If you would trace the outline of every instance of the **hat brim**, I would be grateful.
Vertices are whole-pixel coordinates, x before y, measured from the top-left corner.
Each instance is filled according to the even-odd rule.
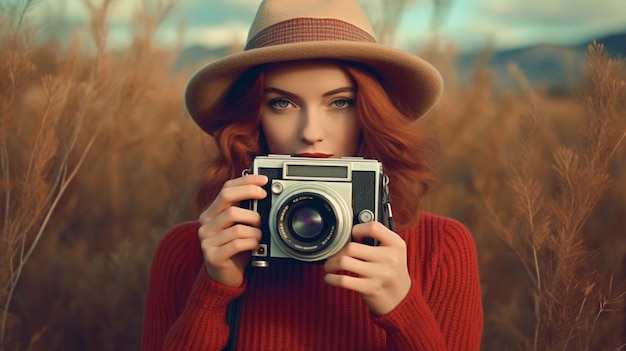
[[[415,55],[393,48],[374,43],[342,41],[318,41],[313,43],[309,42],[302,42],[265,47],[232,54],[209,64],[197,71],[188,82],[185,92],[185,105],[189,114],[200,127],[209,134],[213,133],[210,121],[212,117],[219,109],[219,105],[232,85],[244,72],[252,67],[262,64],[305,59],[333,59],[363,63],[372,69],[398,109],[412,120],[416,120],[430,110],[442,93],[443,83],[439,72],[429,63]]]

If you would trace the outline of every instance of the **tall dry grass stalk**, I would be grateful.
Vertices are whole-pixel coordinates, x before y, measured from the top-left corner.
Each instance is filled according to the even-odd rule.
[[[78,148],[77,141],[85,114],[85,107],[79,107],[74,113],[68,114],[67,109],[70,96],[77,97],[86,106],[92,96],[92,87],[88,84],[81,84],[77,77],[79,54],[78,45],[73,45],[64,61],[58,76],[46,75],[40,77],[39,89],[29,92],[30,112],[19,108],[23,97],[21,89],[28,89],[28,81],[36,68],[28,58],[29,40],[33,39],[24,18],[32,1],[26,1],[22,8],[4,8],[0,20],[0,51],[6,60],[0,71],[2,96],[0,100],[0,170],[2,177],[0,192],[2,196],[2,232],[0,236],[1,258],[0,291],[0,346],[9,343],[7,332],[9,319],[9,308],[23,270],[48,227],[52,215],[84,161],[96,137],[95,133],[90,136],[86,145]]]
[[[149,254],[156,240],[145,241],[152,233],[129,237],[128,218],[124,213],[128,204],[128,186],[137,188],[136,184],[124,184],[128,172],[137,172],[146,161],[153,163],[151,172],[140,171],[143,183],[156,173],[172,174],[186,171],[172,160],[191,159],[199,155],[177,156],[195,143],[187,125],[172,117],[182,116],[181,99],[169,92],[173,85],[182,91],[181,82],[173,83],[169,74],[174,55],[153,46],[152,39],[159,24],[176,5],[176,0],[147,3],[136,19],[135,37],[130,49],[122,55],[107,47],[107,15],[114,1],[95,2],[84,0],[92,16],[88,32],[76,32],[70,49],[36,43],[37,26],[26,19],[32,1],[4,4],[0,13],[0,113],[0,198],[1,222],[0,247],[0,346],[4,349],[34,349],[54,347],[69,349],[63,338],[81,331],[62,329],[55,325],[65,314],[74,319],[90,305],[95,309],[107,306],[102,299],[99,279],[107,277],[107,281],[123,290],[138,284],[134,289],[140,306]],[[153,206],[161,206],[169,193],[165,180],[151,189]],[[78,227],[82,217],[92,220],[100,215],[109,226],[98,230]],[[120,262],[129,269],[137,260],[137,252],[146,253],[140,267],[123,277],[118,276]],[[185,212],[189,205],[176,200],[172,208],[162,207],[173,213]],[[89,332],[90,348],[98,346],[100,336]],[[97,196],[89,199],[77,195],[86,185],[92,188],[84,193]],[[97,204],[103,200],[109,203],[109,211],[102,213]],[[104,317],[86,312],[91,317],[88,326]],[[138,148],[141,143],[141,157],[128,158]],[[74,302],[70,304],[60,295],[65,290]],[[120,302],[106,296],[108,305]],[[113,339],[118,330],[102,336]],[[62,277],[67,273],[75,275],[67,281]],[[130,242],[141,249],[130,250]],[[152,154],[149,159],[144,157],[151,148]],[[56,286],[60,281],[66,281],[66,286]],[[129,310],[123,306],[116,306],[116,310]],[[85,245],[84,239],[97,243]],[[83,293],[83,302],[75,296]],[[129,168],[128,161],[135,165],[135,169]],[[180,139],[190,143],[183,147]],[[94,234],[103,238],[94,241]],[[89,302],[88,296],[98,296]],[[47,320],[40,324],[41,315]]]
[[[585,224],[611,183],[609,166],[613,156],[622,144],[626,130],[626,113],[623,109],[625,71],[624,62],[610,59],[601,45],[595,43],[589,47],[587,81],[580,95],[586,111],[579,135],[580,144],[573,147],[559,146],[554,150],[553,168],[556,179],[554,189],[546,189],[543,182],[534,171],[536,139],[544,118],[541,114],[541,107],[533,103],[531,111],[522,121],[519,136],[519,154],[512,166],[509,184],[511,191],[514,213],[500,214],[496,230],[520,259],[532,282],[532,298],[534,305],[535,326],[532,339],[527,348],[533,350],[592,350],[600,340],[594,330],[598,318],[610,308],[623,302],[624,293],[613,293],[613,279],[608,280],[608,286],[601,285],[600,274],[593,269],[594,253],[589,250],[584,233]]]

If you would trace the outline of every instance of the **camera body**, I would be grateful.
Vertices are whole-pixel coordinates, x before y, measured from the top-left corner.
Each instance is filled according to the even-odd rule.
[[[259,213],[262,219],[261,229],[262,233],[259,249],[252,252],[252,267],[267,267],[271,261],[289,261],[313,263],[320,263],[337,252],[351,240],[351,232],[353,225],[372,221],[378,221],[391,228],[391,210],[388,191],[388,179],[383,172],[381,163],[376,160],[353,157],[323,159],[278,155],[256,156],[249,172],[268,176],[269,180],[264,187],[268,195],[265,199],[250,201],[249,208]],[[377,245],[372,239],[368,244]]]

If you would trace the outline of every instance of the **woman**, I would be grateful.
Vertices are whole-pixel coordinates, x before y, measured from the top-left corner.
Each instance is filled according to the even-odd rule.
[[[436,101],[442,89],[440,76],[431,65],[412,55],[376,43],[366,17],[356,1],[303,1],[265,0],[258,10],[245,50],[209,64],[191,78],[184,98],[190,115],[202,129],[215,138],[220,152],[209,168],[198,194],[198,203],[204,210],[197,221],[178,225],[163,238],[156,250],[147,295],[142,348],[146,350],[219,350],[225,348],[268,350],[479,350],[483,319],[475,247],[470,234],[459,222],[419,211],[419,203],[432,177],[424,157],[429,143],[412,129],[411,122],[426,113]],[[268,178],[258,174],[241,175],[242,170],[249,168],[255,156],[271,153],[312,158],[359,156],[379,160],[388,178],[395,223],[393,230],[375,220],[352,226],[352,240],[321,264],[277,262],[266,268],[250,268],[251,252],[258,250],[262,235],[261,224],[269,219],[239,205],[246,200],[261,200],[268,196]],[[379,242],[374,246],[362,243],[367,237]]]

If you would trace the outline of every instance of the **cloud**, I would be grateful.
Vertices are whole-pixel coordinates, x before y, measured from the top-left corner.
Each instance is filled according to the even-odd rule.
[[[477,10],[483,13],[485,16],[497,19],[502,23],[509,23],[509,21],[520,22],[524,23],[530,20],[536,23],[553,23],[584,26],[588,23],[595,21],[599,19],[613,21],[618,21],[625,24],[623,15],[626,11],[626,2],[619,0],[597,0],[593,1],[585,0],[530,0],[526,1],[516,0],[500,1],[502,0],[481,0],[477,2]]]
[[[476,49],[489,40],[496,47],[511,48],[541,43],[573,44],[588,40],[593,37],[626,30],[626,23],[623,16],[626,11],[626,0],[598,0],[594,1],[582,0],[476,0],[472,1],[456,2],[454,12],[445,28],[446,34],[463,47]]]

